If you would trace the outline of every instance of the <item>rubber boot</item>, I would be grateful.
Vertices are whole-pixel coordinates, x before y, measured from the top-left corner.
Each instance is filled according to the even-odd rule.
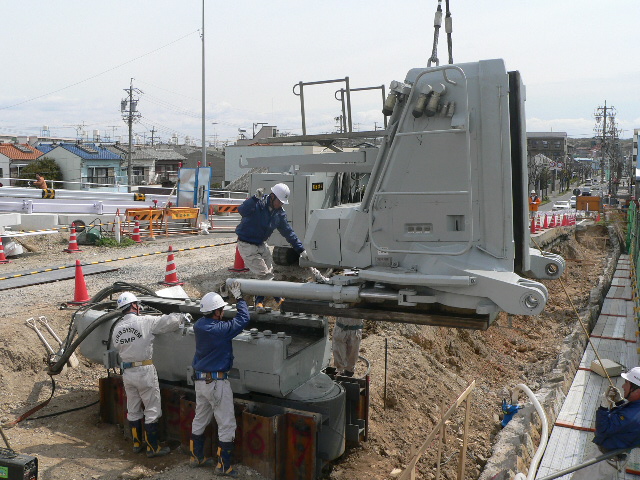
[[[142,426],[142,420],[138,420],[136,421],[129,421],[129,427],[130,425],[133,441],[133,453],[140,453],[145,450],[145,446],[142,440],[143,431]]]
[[[238,471],[234,470],[231,464],[233,454],[234,446],[234,442],[224,442],[220,441],[218,449],[218,463],[215,469],[215,474],[221,476],[238,477]]]
[[[263,296],[256,296],[255,299],[255,312],[261,314],[266,312],[266,310],[264,306],[265,297]]]
[[[193,468],[200,467],[214,466],[214,458],[205,458],[204,452],[205,436],[204,434],[196,435],[192,433],[190,443],[190,451],[191,455],[190,462],[189,466]]]
[[[145,424],[145,439],[147,447],[146,452],[147,457],[150,458],[164,456],[171,452],[169,447],[161,448],[159,444],[158,437],[158,422],[151,423]]]

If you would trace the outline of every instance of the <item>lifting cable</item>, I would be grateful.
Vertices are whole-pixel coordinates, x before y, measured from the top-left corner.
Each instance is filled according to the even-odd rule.
[[[428,61],[428,66],[429,68],[433,62],[435,66],[439,66],[439,60],[437,54],[439,35],[439,31],[442,25],[442,0],[438,0],[438,4],[434,19],[434,29],[433,46],[431,56]],[[449,3],[449,0],[446,1],[445,31],[447,35],[448,55],[449,64],[453,64],[452,45],[452,20]]]
[[[615,387],[607,371],[604,367],[604,365],[596,347],[592,341],[591,336],[588,331],[584,323],[581,318],[579,313],[572,300],[568,292],[564,283],[563,279],[559,277],[558,279],[575,314],[583,330],[587,337],[588,342],[594,351],[595,354],[598,361],[603,368],[602,369],[608,381],[611,386]],[[548,256],[546,252],[543,251],[535,240],[536,239],[531,238],[537,249],[541,252],[543,256]]]

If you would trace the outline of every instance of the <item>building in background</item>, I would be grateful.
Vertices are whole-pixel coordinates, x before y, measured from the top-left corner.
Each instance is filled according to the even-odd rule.
[[[43,155],[42,151],[27,143],[0,143],[0,178],[20,178],[20,171],[31,162],[38,159]],[[0,180],[3,184],[8,186],[11,183],[7,180]]]

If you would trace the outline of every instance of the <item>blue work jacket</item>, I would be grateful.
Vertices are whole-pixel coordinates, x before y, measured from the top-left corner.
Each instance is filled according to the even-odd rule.
[[[232,366],[233,358],[232,339],[240,333],[249,322],[250,318],[246,301],[240,298],[237,302],[237,315],[231,320],[218,320],[208,317],[200,317],[194,326],[196,349],[192,365],[196,371],[207,372],[228,372]]]
[[[305,250],[302,244],[288,222],[286,212],[282,207],[275,209],[269,207],[269,195],[265,195],[261,198],[254,196],[246,200],[237,208],[242,217],[241,221],[236,228],[236,232],[239,240],[256,245],[260,245],[268,240],[276,228],[296,252],[300,253]]]
[[[594,443],[605,449],[609,450],[634,447],[640,445],[640,401],[635,401],[624,404],[611,410],[601,407],[596,412],[596,429]]]

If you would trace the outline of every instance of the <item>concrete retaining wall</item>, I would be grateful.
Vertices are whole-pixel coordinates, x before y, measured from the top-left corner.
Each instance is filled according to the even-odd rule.
[[[526,474],[540,442],[542,427],[541,421],[532,405],[528,403],[498,435],[492,453],[481,475],[479,480],[510,480],[519,472]],[[536,397],[546,412],[550,432],[563,404],[576,372],[587,344],[587,336],[577,321],[572,331],[564,340],[557,363],[544,384],[536,393]],[[582,319],[588,323],[588,330],[592,330],[599,316],[604,299],[610,287],[621,249],[617,236],[613,228],[609,227],[609,235],[613,248],[612,255],[608,260],[603,273],[598,279],[597,285],[590,292],[589,306],[579,312]]]

